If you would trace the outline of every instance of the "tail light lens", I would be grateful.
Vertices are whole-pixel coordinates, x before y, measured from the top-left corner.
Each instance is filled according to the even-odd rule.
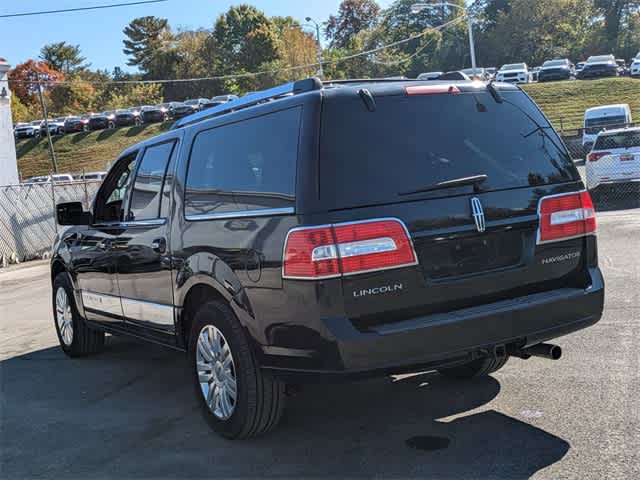
[[[583,191],[574,193],[544,197],[540,200],[539,209],[540,224],[538,234],[538,244],[560,241],[592,234],[595,234],[597,230],[594,205],[588,192]]]
[[[285,242],[283,261],[283,278],[302,279],[321,279],[415,265],[417,260],[410,237],[403,223],[397,219],[381,219],[377,220],[330,225],[326,226],[297,228],[290,231]]]
[[[603,157],[612,154],[609,152],[593,152],[588,155],[587,159],[589,162],[593,162],[597,161]]]

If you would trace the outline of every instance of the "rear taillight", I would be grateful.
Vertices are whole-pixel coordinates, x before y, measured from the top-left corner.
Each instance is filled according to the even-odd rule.
[[[593,162],[597,161],[603,157],[612,154],[609,152],[593,152],[588,155],[587,159],[589,162]]]
[[[538,244],[566,240],[596,233],[596,222],[594,205],[588,191],[544,197],[540,200],[538,211],[540,223],[538,233]]]
[[[415,265],[417,260],[410,237],[403,223],[397,219],[380,219],[376,220],[329,225],[325,226],[296,228],[290,231],[285,242],[283,261],[283,278],[298,279],[322,279]]]

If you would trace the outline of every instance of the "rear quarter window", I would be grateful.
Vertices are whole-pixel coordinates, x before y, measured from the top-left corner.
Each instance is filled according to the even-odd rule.
[[[287,207],[294,207],[299,134],[302,106],[289,109],[203,131],[197,134],[193,143],[188,169],[185,196],[185,215],[193,216]]]

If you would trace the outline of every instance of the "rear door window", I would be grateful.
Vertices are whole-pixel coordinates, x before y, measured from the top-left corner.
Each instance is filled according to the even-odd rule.
[[[295,198],[296,171],[301,111],[301,106],[281,111],[203,131],[198,134],[193,142],[187,176],[185,199],[185,215],[192,216],[272,208],[293,207]]]
[[[345,208],[398,201],[405,198],[400,193],[418,190],[441,182],[479,175],[487,175],[488,180],[481,185],[483,190],[509,189],[570,181],[579,178],[570,156],[557,135],[532,101],[523,92],[503,92],[504,103],[498,104],[489,93],[412,96],[389,96],[376,98],[376,111],[369,112],[358,97],[329,99],[325,102],[322,122],[320,171],[320,189],[323,200],[331,208]]]
[[[155,219],[159,218],[159,214],[161,199],[161,193],[166,171],[175,143],[176,142],[172,141],[153,146],[147,148],[144,153],[139,167],[137,172],[130,203],[129,213],[127,217],[127,221],[137,221]]]

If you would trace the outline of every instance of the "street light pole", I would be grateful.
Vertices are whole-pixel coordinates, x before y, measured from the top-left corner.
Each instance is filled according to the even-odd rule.
[[[427,8],[431,8],[437,6],[449,6],[463,11],[467,18],[468,36],[469,36],[470,52],[473,74],[475,76],[477,69],[474,38],[473,33],[473,19],[471,14],[470,7],[465,7],[445,1],[430,3],[417,3],[411,6],[411,12],[415,14]]]
[[[314,20],[310,17],[306,17],[304,21],[312,23],[315,25],[316,31],[317,53],[317,60],[319,65],[318,74],[321,79],[324,77],[323,66],[322,47],[320,37],[320,25]]]

